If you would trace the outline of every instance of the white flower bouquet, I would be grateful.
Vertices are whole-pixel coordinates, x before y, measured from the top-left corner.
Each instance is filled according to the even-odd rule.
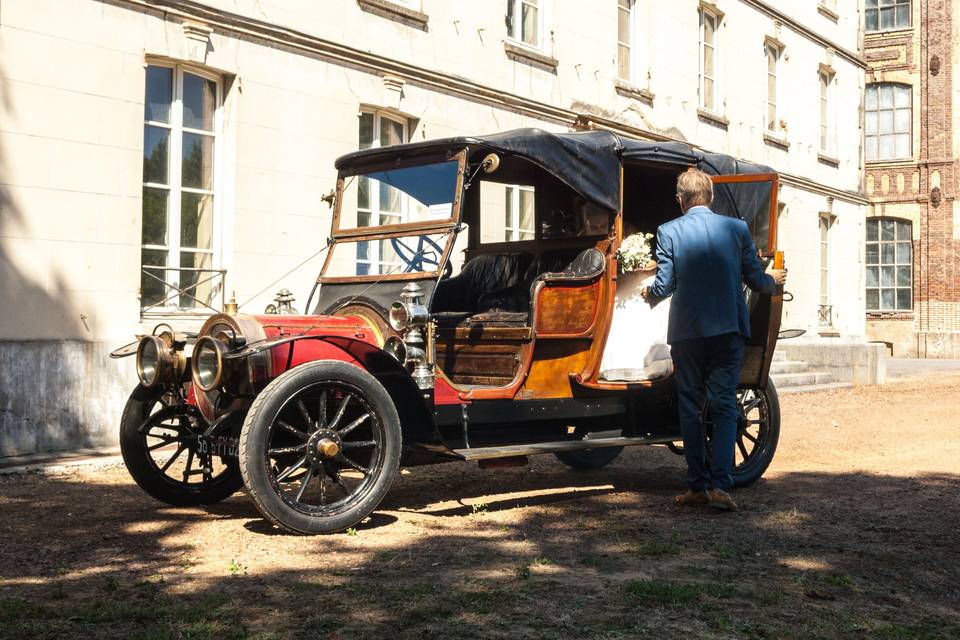
[[[651,260],[651,241],[654,236],[650,233],[635,233],[625,238],[622,243],[616,255],[621,271],[625,273],[644,269]]]

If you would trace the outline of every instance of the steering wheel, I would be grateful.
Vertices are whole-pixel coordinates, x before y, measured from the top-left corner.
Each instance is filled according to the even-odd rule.
[[[439,244],[425,235],[419,235],[415,249],[405,243],[406,238],[394,238],[390,240],[392,248],[397,255],[405,264],[404,273],[418,272],[425,271],[424,266],[438,267],[443,251]],[[428,249],[432,249],[433,253],[428,252]]]

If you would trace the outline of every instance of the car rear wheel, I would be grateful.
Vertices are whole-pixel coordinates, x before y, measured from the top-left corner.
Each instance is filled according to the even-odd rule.
[[[211,504],[224,500],[238,490],[243,484],[236,459],[217,456],[201,445],[200,436],[208,425],[196,407],[185,402],[183,395],[174,390],[150,389],[138,386],[131,395],[123,411],[120,428],[120,440],[121,454],[126,467],[137,484],[147,493],[161,502],[175,506]]]
[[[316,361],[301,365],[282,374],[270,383],[253,403],[242,428],[240,442],[240,464],[245,484],[257,507],[266,519],[285,530],[299,534],[331,533],[353,527],[373,512],[388,490],[398,472],[401,449],[401,434],[399,417],[389,394],[373,376],[356,366],[336,361]]]
[[[745,388],[737,390],[738,422],[732,473],[734,487],[744,487],[754,483],[762,476],[772,461],[778,444],[780,429],[780,409],[778,395],[773,381],[769,380],[765,388]],[[712,422],[708,417],[705,421],[707,441],[707,462],[711,459],[711,444]],[[705,415],[709,416],[709,410],[705,408]]]

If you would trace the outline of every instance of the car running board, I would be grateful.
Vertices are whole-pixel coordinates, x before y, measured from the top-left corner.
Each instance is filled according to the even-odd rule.
[[[452,452],[468,461],[524,456],[580,450],[622,446],[664,444],[676,442],[679,438],[675,437],[621,437],[589,439],[504,446],[456,449]]]

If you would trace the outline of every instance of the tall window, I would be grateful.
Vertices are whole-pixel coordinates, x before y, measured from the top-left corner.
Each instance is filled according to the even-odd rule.
[[[217,278],[216,264],[214,156],[219,126],[220,84],[218,80],[178,66],[149,65],[146,70],[144,121],[141,305],[145,310],[190,310],[211,303],[223,285]]]
[[[618,39],[617,62],[617,78],[629,82],[634,82],[633,57],[634,35],[633,20],[634,0],[618,0]]]
[[[512,39],[537,48],[541,47],[541,5],[544,0],[507,0],[507,18],[508,36]]]
[[[911,86],[891,83],[880,83],[867,86],[865,98],[865,152],[866,160],[883,160],[912,157],[912,144],[911,139],[912,123]]]
[[[766,62],[766,77],[767,81],[766,94],[766,130],[771,133],[779,133],[778,121],[777,94],[777,86],[780,56],[781,52],[779,48],[772,44],[767,43],[764,47]]]
[[[716,81],[717,54],[716,47],[716,37],[720,19],[715,15],[701,8],[699,13],[700,19],[699,27],[700,31],[699,45],[700,51],[700,63],[699,84],[700,106],[705,109],[716,112],[717,108]]]
[[[866,311],[907,311],[912,309],[912,225],[909,221],[889,219],[868,219],[866,225]]]
[[[534,212],[535,192],[533,187],[512,185],[506,187],[505,210],[505,226],[504,241],[510,241],[533,240],[535,235],[534,224]]]
[[[831,114],[830,93],[830,87],[832,80],[832,76],[826,72],[822,70],[818,72],[820,99],[820,127],[819,146],[821,151],[826,152],[833,152],[830,127]]]
[[[911,27],[911,0],[866,0],[865,9],[865,15],[866,31],[879,31]]]
[[[377,226],[403,223],[406,204],[400,191],[386,183],[376,182],[376,188],[372,188],[373,183],[369,178],[362,176],[358,179],[357,199],[357,226]],[[405,143],[408,139],[407,123],[402,119],[373,111],[362,111],[359,117],[359,148],[364,149]],[[403,265],[391,247],[390,240],[357,242],[357,275],[388,273]]]

